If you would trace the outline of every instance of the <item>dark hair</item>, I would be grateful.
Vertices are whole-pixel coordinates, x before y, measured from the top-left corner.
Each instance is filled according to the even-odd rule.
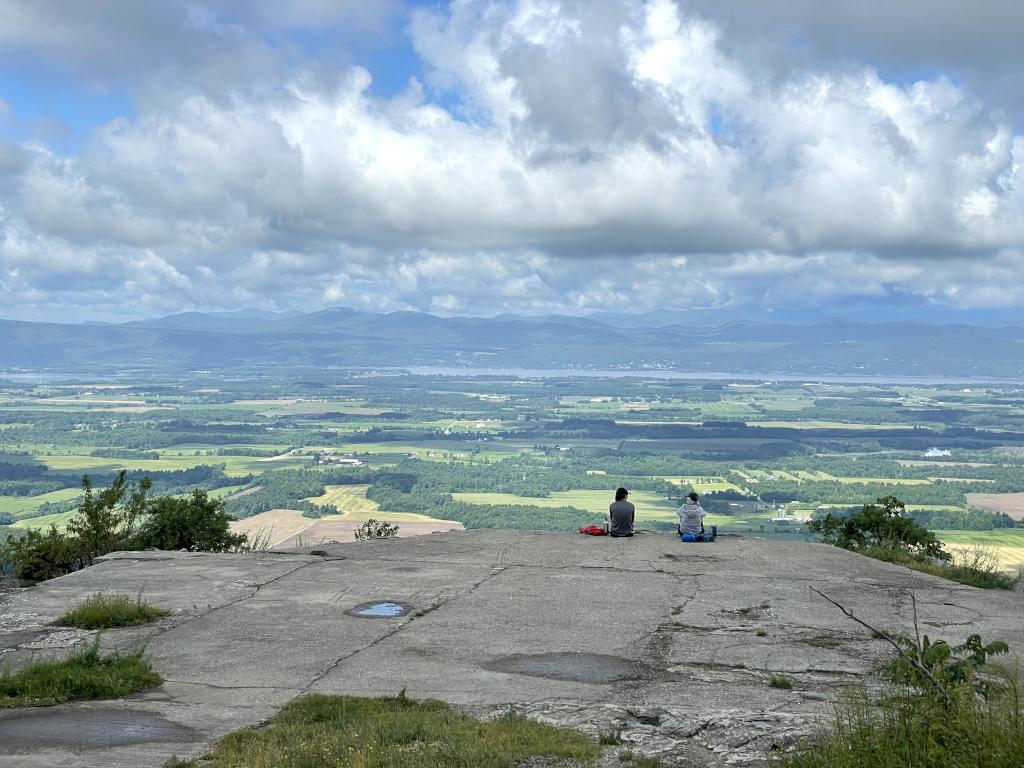
[[[690,492],[686,497],[694,502],[698,502],[699,501],[699,497],[697,493],[695,492]]]
[[[616,490],[615,497],[615,501],[620,501],[624,499],[628,495],[628,491],[625,487],[620,487]]]

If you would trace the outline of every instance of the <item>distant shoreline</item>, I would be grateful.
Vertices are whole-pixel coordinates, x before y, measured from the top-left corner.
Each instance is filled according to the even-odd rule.
[[[547,369],[413,366],[300,367],[306,370],[342,371],[356,373],[389,372],[425,376],[466,377],[513,377],[526,379],[579,378],[636,378],[699,381],[788,382],[833,384],[894,385],[904,384],[919,385],[1001,385],[1024,386],[1024,379],[976,376],[950,377],[946,376],[826,374],[726,372],[696,372],[655,369],[626,370],[612,369],[551,368]],[[0,371],[0,379],[18,382],[60,383],[113,382],[132,379],[132,372],[112,374],[108,372],[27,371],[20,369],[17,373]],[[276,366],[257,366],[262,369],[273,371]],[[197,371],[183,371],[184,376],[194,375]],[[202,373],[216,373],[216,368]]]

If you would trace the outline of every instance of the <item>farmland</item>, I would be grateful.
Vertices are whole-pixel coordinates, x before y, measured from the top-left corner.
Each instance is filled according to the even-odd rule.
[[[497,526],[565,530],[602,519],[616,486],[629,487],[642,526],[670,528],[681,496],[692,489],[701,494],[720,529],[754,535],[777,535],[800,530],[799,522],[772,523],[783,508],[791,521],[858,508],[880,496],[897,495],[913,516],[956,546],[972,535],[990,541],[1013,564],[1024,517],[1024,389],[1008,385],[978,387],[817,383],[667,380],[654,378],[442,376],[390,372],[244,369],[227,373],[172,374],[99,382],[89,378],[0,382],[0,519],[9,533],[53,523],[63,525],[73,515],[85,473],[99,487],[124,468],[132,481],[151,477],[155,493],[181,495],[197,487],[224,501],[239,530],[267,533],[280,542],[349,538],[356,525],[371,517],[399,524],[404,534],[462,526]]]

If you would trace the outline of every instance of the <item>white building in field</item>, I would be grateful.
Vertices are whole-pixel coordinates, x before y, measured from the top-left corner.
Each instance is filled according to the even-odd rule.
[[[941,449],[936,447],[932,447],[927,450],[924,455],[926,458],[930,458],[947,457],[951,456],[951,451],[947,449]]]

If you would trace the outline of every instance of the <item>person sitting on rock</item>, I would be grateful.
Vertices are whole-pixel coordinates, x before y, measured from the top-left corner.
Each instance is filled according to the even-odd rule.
[[[685,502],[677,511],[679,518],[678,533],[682,535],[689,533],[695,535],[704,533],[703,519],[707,514],[700,504],[698,494],[694,492],[690,492],[686,498]]]
[[[630,537],[634,535],[635,506],[627,500],[628,494],[627,489],[621,487],[616,490],[614,503],[609,506],[609,535],[613,537]]]

